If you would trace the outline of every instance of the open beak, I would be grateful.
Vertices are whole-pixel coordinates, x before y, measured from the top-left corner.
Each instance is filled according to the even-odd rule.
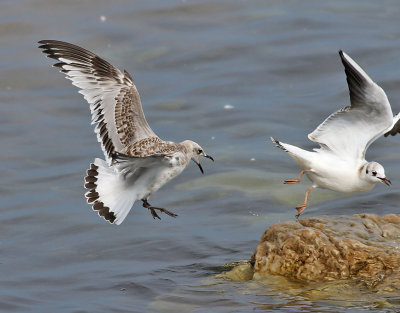
[[[392,184],[390,180],[389,179],[385,177],[386,178],[378,178],[380,179],[382,183],[387,184],[385,185],[390,186]]]
[[[210,156],[208,155],[204,155],[204,157],[209,159],[213,161],[214,163],[214,159]]]
[[[200,163],[192,159],[198,166],[202,174],[204,174],[203,168],[202,167]]]
[[[200,163],[201,162],[196,161],[193,159],[192,159],[198,166],[202,174],[204,174],[204,171]],[[208,155],[204,155],[204,157],[209,159],[213,161],[214,163],[214,159],[210,156]]]

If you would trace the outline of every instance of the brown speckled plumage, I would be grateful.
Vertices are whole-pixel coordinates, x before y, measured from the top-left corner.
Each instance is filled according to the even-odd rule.
[[[171,142],[162,141],[159,137],[150,137],[133,143],[126,148],[125,154],[130,156],[139,157],[144,157],[156,154],[168,155],[179,151],[186,152],[185,147],[180,144],[175,143]]]
[[[120,140],[123,145],[127,145],[132,142],[134,138],[134,134],[136,131],[136,126],[134,122],[134,118],[135,113],[130,104],[132,103],[132,99],[135,95],[130,88],[122,88],[119,94],[116,98],[115,113],[115,119],[117,131],[120,136]]]
[[[148,203],[149,196],[160,188],[171,179],[180,174],[192,159],[204,173],[199,161],[200,155],[212,159],[204,153],[200,146],[193,141],[187,140],[180,143],[175,143],[161,140],[152,130],[148,124],[144,115],[139,94],[131,76],[125,71],[121,71],[93,53],[73,44],[55,40],[42,40],[39,47],[47,56],[58,61],[54,66],[60,69],[73,84],[79,88],[81,93],[89,104],[97,139],[100,143],[105,156],[106,161],[96,158],[87,171],[85,183],[87,201],[98,214],[111,223],[119,225],[125,218],[136,201],[142,201],[145,208],[149,210],[154,218],[159,218],[155,210],[173,217],[178,216],[164,208],[154,207]]]

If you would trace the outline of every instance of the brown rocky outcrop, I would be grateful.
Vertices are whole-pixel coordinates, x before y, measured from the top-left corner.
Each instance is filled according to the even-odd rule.
[[[290,279],[309,281],[323,281],[343,279],[359,280],[369,288],[373,288],[378,285],[386,286],[391,283],[386,279],[397,281],[400,276],[400,214],[391,214],[380,217],[376,215],[364,214],[350,216],[334,216],[304,219],[276,224],[271,226],[264,232],[254,253],[252,259],[254,273],[253,278],[257,279],[272,274],[285,276]]]

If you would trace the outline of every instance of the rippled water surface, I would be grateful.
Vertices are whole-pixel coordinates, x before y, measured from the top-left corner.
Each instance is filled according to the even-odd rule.
[[[237,282],[215,277],[226,263],[248,259],[266,226],[294,218],[294,207],[303,200],[304,191],[311,183],[306,179],[297,186],[283,186],[282,180],[296,176],[299,170],[292,160],[269,141],[270,136],[311,149],[315,146],[306,137],[329,113],[349,103],[346,81],[337,51],[342,48],[358,61],[386,91],[395,112],[400,111],[400,8],[397,1],[166,1],[90,0],[62,1],[40,0],[0,1],[0,137],[1,141],[0,164],[0,274],[0,308],[2,312],[285,312],[383,312],[371,302],[335,302],[324,299],[316,300],[304,293],[294,293],[290,284],[276,278],[266,282]],[[85,171],[94,158],[103,156],[91,127],[88,106],[73,86],[54,69],[37,48],[36,42],[42,39],[58,39],[75,43],[95,52],[117,66],[128,70],[140,91],[144,110],[151,126],[160,137],[176,141],[191,139],[199,143],[217,162],[202,161],[206,173],[203,177],[194,163],[185,172],[153,195],[152,205],[165,206],[180,215],[175,219],[163,215],[159,222],[137,203],[122,226],[109,225],[97,216],[85,202],[83,183]],[[335,214],[376,213],[398,213],[400,177],[400,137],[378,139],[368,150],[367,159],[381,161],[394,185],[389,189],[382,184],[365,194],[344,195],[320,190],[313,192],[304,217]],[[400,310],[400,299],[389,299],[393,306],[384,310]]]

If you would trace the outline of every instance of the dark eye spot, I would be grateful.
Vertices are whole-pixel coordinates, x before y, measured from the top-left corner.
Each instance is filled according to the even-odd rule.
[[[204,151],[200,149],[198,149],[197,153],[198,151],[198,154],[200,154]]]
[[[366,174],[370,173],[369,172],[367,168],[366,170]]]
[[[377,175],[377,172],[376,171],[372,171],[372,175],[375,176]]]

